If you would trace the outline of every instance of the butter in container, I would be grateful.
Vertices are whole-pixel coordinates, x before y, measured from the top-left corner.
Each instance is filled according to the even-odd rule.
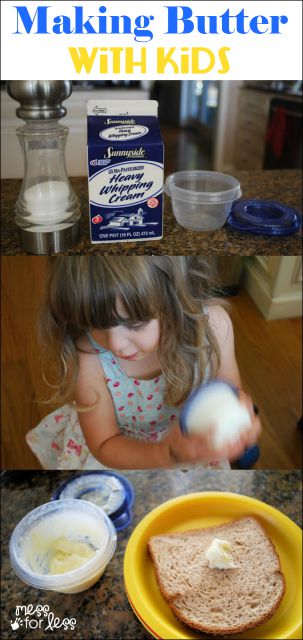
[[[117,536],[113,523],[100,507],[83,500],[71,499],[73,500],[53,501],[40,506],[27,514],[16,526],[11,537],[9,547],[11,565],[18,577],[26,583],[39,589],[50,590],[68,594],[81,592],[89,588],[98,581],[112,557],[116,548]]]
[[[75,475],[60,485],[52,497],[52,500],[77,499],[88,501],[103,509],[113,523],[117,531],[123,530],[129,526],[132,521],[132,508],[134,501],[134,490],[130,482],[123,475],[112,471],[103,470],[99,471],[90,471]]]

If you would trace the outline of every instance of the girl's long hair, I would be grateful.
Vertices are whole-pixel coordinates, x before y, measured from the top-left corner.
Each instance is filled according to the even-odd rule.
[[[208,261],[201,257],[167,256],[116,256],[112,257],[94,256],[51,257],[51,268],[39,321],[39,334],[49,357],[54,355],[58,363],[58,378],[51,401],[58,403],[72,400],[79,369],[79,347],[77,343],[82,336],[93,329],[105,329],[125,323],[125,318],[120,318],[116,308],[117,298],[121,301],[127,315],[127,323],[146,322],[157,317],[160,322],[160,339],[158,353],[162,371],[166,381],[166,402],[175,406],[183,403],[193,387],[203,382],[206,370],[214,376],[219,365],[219,351],[217,342],[208,321],[207,308],[216,302],[212,270]]]

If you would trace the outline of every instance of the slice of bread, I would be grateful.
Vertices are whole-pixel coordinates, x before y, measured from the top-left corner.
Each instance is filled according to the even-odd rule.
[[[158,584],[161,592],[177,618],[191,627],[208,634],[223,635],[238,633],[258,625],[271,617],[280,604],[285,591],[285,580],[281,570],[279,558],[274,546],[260,523],[252,516],[214,527],[170,534],[154,536],[148,541],[148,549],[154,564]],[[236,568],[230,569],[210,569],[204,553],[215,537],[230,541],[232,557]]]

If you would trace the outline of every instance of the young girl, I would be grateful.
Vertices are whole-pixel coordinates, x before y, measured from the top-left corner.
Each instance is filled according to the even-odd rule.
[[[42,336],[51,356],[55,355],[61,364],[61,373],[54,395],[55,401],[70,401],[46,418],[26,435],[27,441],[45,469],[96,469],[103,467],[131,469],[168,468],[179,464],[198,463],[218,465],[220,460],[232,460],[240,456],[246,447],[255,442],[260,430],[259,419],[254,415],[252,401],[244,392],[240,391],[240,399],[249,408],[252,426],[242,439],[215,453],[211,445],[211,434],[216,425],[210,424],[208,436],[182,436],[178,422],[180,409],[193,388],[215,377],[225,380],[241,388],[240,376],[235,358],[233,331],[229,316],[211,295],[208,280],[207,262],[197,257],[141,256],[129,257],[54,257],[40,325]]]

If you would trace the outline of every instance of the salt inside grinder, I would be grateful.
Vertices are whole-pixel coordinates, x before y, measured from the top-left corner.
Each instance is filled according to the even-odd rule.
[[[66,250],[78,241],[80,229],[80,214],[79,201],[70,184],[65,165],[65,146],[69,128],[58,123],[59,119],[66,115],[66,108],[60,103],[71,95],[72,83],[68,81],[28,81],[8,81],[7,88],[9,95],[21,104],[16,110],[17,116],[25,121],[25,125],[16,130],[23,151],[25,167],[23,183],[15,207],[16,215],[15,222],[19,229],[23,250],[35,254],[50,254]]]

